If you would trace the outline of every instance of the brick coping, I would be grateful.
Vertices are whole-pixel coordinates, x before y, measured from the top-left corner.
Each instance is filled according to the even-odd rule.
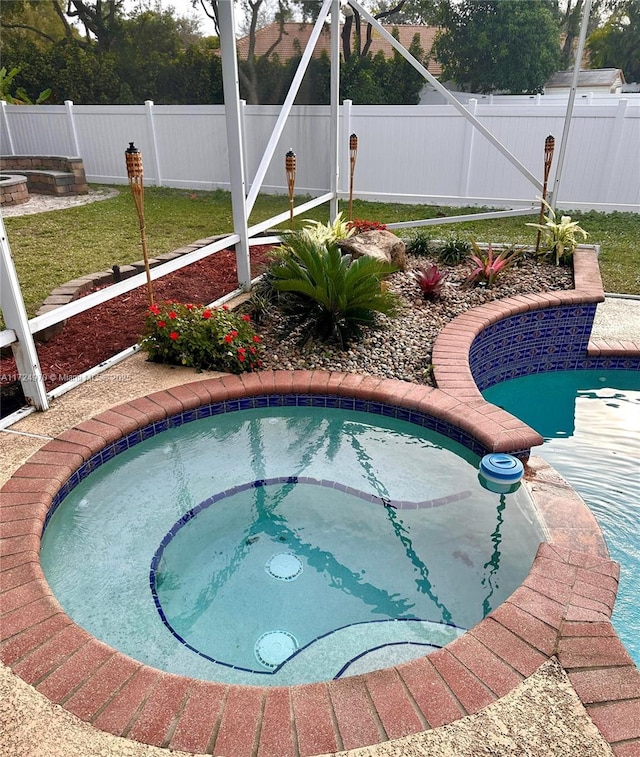
[[[288,687],[261,688],[199,681],[156,670],[115,651],[74,624],[54,598],[39,565],[40,534],[53,497],[70,475],[95,453],[138,428],[210,403],[257,395],[315,393],[367,399],[419,410],[454,423],[464,420],[479,439],[492,437],[496,423],[473,402],[457,401],[444,391],[399,381],[337,373],[276,371],[209,379],[182,385],[119,405],[67,431],[40,448],[3,488],[0,632],[2,659],[22,678],[54,702],[100,729],[145,743],[193,752],[281,757],[311,755],[378,743],[440,726],[477,711],[509,692],[550,657],[556,655],[597,726],[619,755],[631,754],[640,744],[640,675],[609,623],[617,588],[618,566],[610,560],[596,520],[576,493],[545,463],[534,457],[527,466],[526,483],[546,524],[550,542],[541,544],[527,579],[500,607],[456,641],[426,657],[356,677]]]

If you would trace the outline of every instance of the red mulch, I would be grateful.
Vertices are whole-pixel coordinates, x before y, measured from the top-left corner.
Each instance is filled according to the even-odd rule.
[[[37,350],[46,387],[49,390],[75,377],[136,343],[142,330],[148,305],[146,286],[142,286],[69,319],[61,332],[46,343],[38,345]],[[234,250],[224,250],[153,282],[154,299],[158,301],[171,300],[187,303],[208,304],[237,288],[236,263]],[[17,371],[13,357],[0,358],[0,381],[3,391],[17,381]],[[251,248],[251,263],[252,277],[258,276],[265,266],[269,246],[256,246]]]

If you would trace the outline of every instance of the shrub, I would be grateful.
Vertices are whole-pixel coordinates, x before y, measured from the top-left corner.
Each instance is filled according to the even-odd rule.
[[[435,299],[440,296],[445,282],[448,277],[448,273],[442,271],[435,265],[430,265],[426,267],[421,266],[410,273],[411,277],[416,281],[425,299]]]
[[[512,265],[521,253],[521,249],[513,247],[501,250],[496,256],[490,244],[486,250],[481,249],[475,242],[471,242],[474,252],[470,257],[474,264],[474,268],[463,284],[468,287],[474,285],[483,284],[488,287],[492,287],[499,275]]]
[[[375,325],[377,313],[395,315],[398,308],[397,297],[382,287],[382,279],[394,271],[395,267],[366,256],[354,260],[348,255],[343,256],[335,243],[319,243],[303,233],[289,235],[286,244],[287,254],[271,266],[274,288],[281,293],[278,306],[287,319],[288,325],[300,330],[301,341],[305,342],[314,337],[322,341],[335,341],[342,349],[351,340],[360,335],[362,327]]]
[[[427,255],[430,251],[431,236],[425,229],[416,229],[406,241],[407,251],[408,252],[415,255]]]
[[[387,230],[386,224],[375,221],[371,221],[360,219],[354,219],[347,223],[347,227],[351,230],[353,234],[359,234],[371,231],[380,230],[380,231]]]
[[[193,367],[202,370],[214,370],[236,373],[253,370],[261,366],[260,356],[261,352],[260,337],[255,334],[248,315],[240,315],[230,311],[224,305],[221,309],[174,302],[166,302],[149,307],[140,346],[148,353],[149,361]]]
[[[305,225],[301,233],[309,237],[312,241],[320,244],[327,243],[332,243],[340,239],[344,239],[351,236],[355,233],[354,229],[350,227],[350,222],[343,220],[341,211],[340,212],[333,223],[322,224],[322,222],[309,219],[305,219]],[[290,235],[287,232],[285,239]]]
[[[471,242],[465,238],[452,234],[440,246],[437,251],[438,256],[441,262],[448,265],[458,265],[468,258],[472,247]]]
[[[534,223],[529,223],[525,225],[541,230],[543,239],[543,248],[540,253],[554,256],[556,265],[569,262],[578,245],[576,234],[582,235],[583,240],[587,238],[587,232],[579,226],[578,222],[572,221],[570,216],[562,216],[558,224],[556,214],[551,206],[545,200],[542,200],[548,211],[544,224]]]

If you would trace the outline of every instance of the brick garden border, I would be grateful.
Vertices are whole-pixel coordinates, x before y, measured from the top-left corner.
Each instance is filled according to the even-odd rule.
[[[558,658],[590,715],[618,757],[640,755],[640,675],[609,622],[617,590],[618,566],[609,559],[597,521],[575,492],[545,462],[533,457],[526,467],[526,482],[549,531],[549,542],[541,544],[528,577],[502,605],[459,639],[426,657],[356,677],[289,687],[262,688],[198,681],[153,669],[112,649],[73,624],[52,595],[38,562],[42,527],[53,497],[73,473],[96,453],[135,430],[210,403],[251,396],[313,393],[359,398],[415,409],[465,429],[487,449],[522,452],[540,441],[523,423],[481,399],[467,356],[476,337],[489,325],[560,304],[573,308],[599,301],[603,290],[589,281],[582,287],[579,259],[575,291],[511,298],[469,311],[444,329],[433,350],[438,389],[374,377],[314,371],[271,371],[193,382],[119,405],[69,430],[42,447],[3,487],[0,532],[0,648],[3,661],[45,696],[99,729],[149,744],[188,751],[266,757],[300,757],[378,743],[444,725],[479,710],[508,693],[552,655]],[[640,360],[640,344],[589,344],[589,354],[606,360],[619,356]]]

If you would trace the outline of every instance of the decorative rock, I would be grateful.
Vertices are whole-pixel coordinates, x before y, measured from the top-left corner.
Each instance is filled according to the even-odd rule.
[[[346,239],[338,241],[338,245],[342,252],[351,255],[355,259],[365,255],[394,264],[399,270],[406,271],[407,264],[405,243],[393,233],[386,230],[375,230],[362,233]]]

